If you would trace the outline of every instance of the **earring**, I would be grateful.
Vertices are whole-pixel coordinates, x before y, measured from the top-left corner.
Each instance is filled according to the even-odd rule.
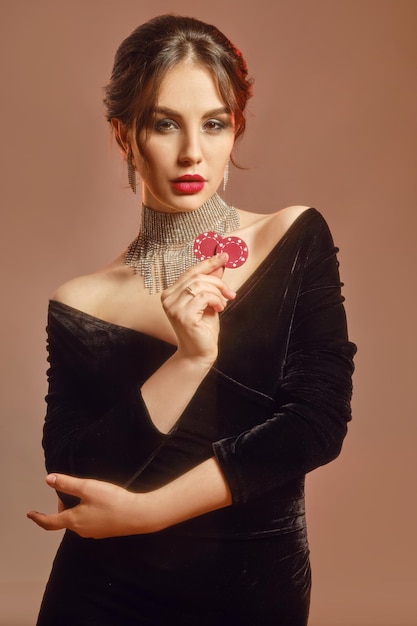
[[[132,151],[130,145],[129,147],[127,157],[128,182],[134,194],[135,193],[136,195],[136,172],[132,159]]]
[[[226,164],[226,165],[223,178],[223,191],[227,190],[226,189],[229,177],[229,161],[230,163],[229,159]]]

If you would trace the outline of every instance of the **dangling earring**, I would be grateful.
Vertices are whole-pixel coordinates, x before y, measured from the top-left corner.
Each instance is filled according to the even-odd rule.
[[[229,177],[229,163],[230,161],[228,160],[225,168],[223,180],[223,191],[227,190],[226,189]]]
[[[132,159],[132,151],[130,145],[129,147],[127,157],[128,182],[134,194],[135,193],[136,195],[136,172]]]

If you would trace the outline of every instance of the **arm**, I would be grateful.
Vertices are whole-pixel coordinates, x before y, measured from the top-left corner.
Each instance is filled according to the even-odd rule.
[[[185,409],[216,359],[218,351],[219,313],[224,310],[228,300],[233,299],[236,295],[221,279],[224,264],[227,260],[227,254],[220,254],[200,263],[184,273],[172,287],[164,291],[162,295],[163,308],[177,336],[178,348],[174,355],[159,368],[141,387],[141,393],[153,421],[161,431],[168,433]],[[192,284],[193,295],[189,293],[186,288]]]
[[[28,517],[47,530],[69,528],[82,535],[97,538],[159,531],[169,526],[220,508],[249,501],[331,460],[339,453],[350,415],[352,359],[355,349],[347,340],[345,320],[334,248],[330,246],[307,265],[298,298],[281,390],[278,396],[276,410],[269,419],[237,436],[216,442],[213,446],[217,459],[211,458],[164,486],[148,493],[133,493],[110,484],[91,480],[80,480],[68,476],[49,477],[48,484],[81,498],[81,505],[54,515],[29,512]]]
[[[228,257],[224,255],[207,260],[186,272],[174,286],[163,294],[164,307],[178,337],[178,348],[139,389],[139,383],[134,377],[127,383],[124,395],[110,408],[100,412],[100,398],[108,391],[101,377],[93,387],[91,374],[86,376],[83,361],[89,362],[88,349],[93,350],[95,359],[120,359],[117,354],[107,353],[107,345],[102,358],[99,353],[100,345],[83,339],[97,329],[88,327],[88,319],[78,320],[63,318],[59,324],[53,317],[49,324],[49,378],[48,409],[43,438],[48,472],[62,472],[83,476],[90,476],[122,484],[128,480],[158,449],[206,375],[217,355],[218,313],[234,295],[221,280],[222,265]],[[137,354],[137,345],[133,345],[129,353],[132,364],[144,355]],[[194,297],[184,289],[191,282],[198,295]],[[131,376],[132,367],[120,361],[120,366]],[[151,362],[148,369],[154,370]]]
[[[266,495],[286,483],[299,478],[309,471],[334,459],[339,454],[351,415],[350,406],[352,387],[353,357],[357,348],[348,339],[336,254],[331,235],[324,220],[319,216],[320,220],[312,233],[309,233],[309,246],[305,252],[300,248],[293,270],[294,275],[299,273],[299,288],[294,308],[283,372],[276,394],[275,409],[268,419],[248,430],[214,443],[214,452],[233,495],[233,502],[238,505]]]
[[[316,241],[312,242],[310,253],[302,260],[300,288],[296,304],[282,383],[277,395],[276,410],[269,419],[239,435],[214,443],[213,449],[217,459],[212,458],[165,486],[147,494],[130,494],[122,489],[121,501],[132,503],[133,517],[122,522],[123,528],[115,528],[110,521],[106,532],[120,534],[157,530],[197,515],[229,505],[247,502],[278,487],[331,460],[339,453],[350,416],[351,375],[353,370],[352,359],[356,347],[348,341],[335,250],[328,231],[322,228]],[[89,515],[99,500],[95,498],[104,485],[93,481],[83,481],[92,498],[90,507],[76,508],[71,515],[82,514],[85,534],[95,536],[104,530],[94,526]],[[74,518],[65,518],[31,513],[31,518],[45,528],[74,527]],[[113,498],[108,496],[105,506],[111,511]],[[117,518],[117,512],[113,508],[112,518]],[[152,519],[146,519],[146,510],[150,513]],[[114,489],[113,485],[107,485],[106,489]]]
[[[210,459],[168,484],[150,493],[133,493],[107,482],[61,475],[48,475],[47,484],[59,491],[78,498],[81,502],[76,507],[48,515],[34,511],[27,513],[27,517],[46,530],[57,530],[68,528],[83,537],[102,538],[156,532],[183,521],[232,504],[230,492],[215,459]]]

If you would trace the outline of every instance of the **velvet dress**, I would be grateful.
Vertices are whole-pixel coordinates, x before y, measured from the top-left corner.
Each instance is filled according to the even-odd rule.
[[[97,540],[85,539],[67,530],[56,556],[39,615],[38,626],[198,626],[303,626],[307,623],[311,580],[304,505],[304,474],[338,456],[350,417],[351,379],[355,346],[348,339],[335,246],[324,218],[313,208],[300,215],[222,313],[218,359],[169,435],[161,434],[153,425],[139,392],[141,385],[176,350],[172,345],[146,334],[104,321],[56,301],[50,301],[48,318],[49,388],[43,442],[48,470],[110,481],[137,491],[153,490],[215,455],[233,496],[233,505],[151,534]]]

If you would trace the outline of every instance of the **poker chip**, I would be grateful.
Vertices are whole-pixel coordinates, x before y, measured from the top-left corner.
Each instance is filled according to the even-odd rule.
[[[194,253],[197,259],[201,261],[205,260],[212,257],[216,253],[216,249],[217,245],[221,242],[222,238],[220,234],[213,231],[209,231],[199,234],[194,242]]]
[[[198,235],[194,242],[194,253],[197,259],[202,261],[222,252],[226,252],[229,258],[225,265],[228,268],[236,268],[242,265],[248,259],[248,248],[246,244],[241,238],[234,236],[228,236],[224,238],[218,233],[212,231],[208,231]]]
[[[240,238],[233,236],[229,236],[221,239],[216,248],[216,254],[222,252],[226,252],[229,257],[225,265],[228,268],[236,268],[244,264],[248,257],[248,249],[246,243]]]

